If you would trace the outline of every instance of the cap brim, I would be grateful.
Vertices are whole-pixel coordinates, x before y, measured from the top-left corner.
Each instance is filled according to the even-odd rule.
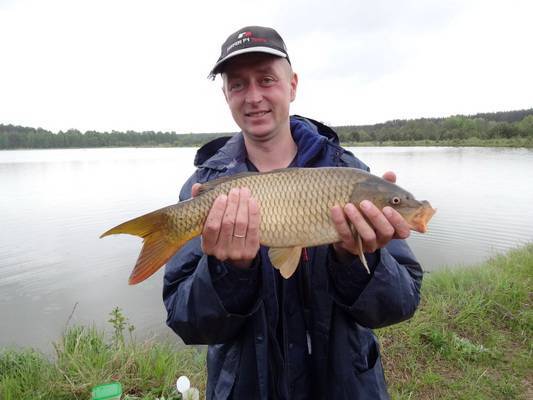
[[[287,58],[287,54],[281,51],[269,47],[257,46],[253,46],[255,47],[250,47],[234,51],[222,59],[217,62],[207,77],[214,78],[220,71],[220,67],[227,61],[232,58],[243,54],[256,52],[261,53],[265,53],[273,55],[284,58]]]

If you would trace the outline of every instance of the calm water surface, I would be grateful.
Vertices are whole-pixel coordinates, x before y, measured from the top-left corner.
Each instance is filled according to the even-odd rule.
[[[49,351],[53,340],[57,340],[67,323],[94,324],[107,329],[108,313],[118,305],[137,328],[138,336],[174,336],[164,324],[166,316],[161,298],[162,270],[150,279],[137,286],[127,286],[127,279],[140,249],[141,239],[126,235],[97,239],[102,232],[125,220],[175,202],[181,185],[193,171],[192,161],[196,150],[185,148],[163,149],[119,149],[33,150],[0,152],[0,314],[0,345],[30,346]],[[533,151],[521,149],[462,148],[353,148],[353,152],[372,168],[373,173],[380,175],[387,170],[394,170],[398,176],[398,183],[411,191],[420,199],[428,199],[438,210],[425,235],[414,233],[408,241],[427,271],[446,265],[457,266],[479,262],[508,249],[533,240],[533,187],[530,176],[533,169]]]

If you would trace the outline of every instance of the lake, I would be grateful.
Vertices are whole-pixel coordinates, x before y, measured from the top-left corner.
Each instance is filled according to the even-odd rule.
[[[0,151],[0,317],[0,345],[30,346],[50,352],[52,342],[58,339],[67,324],[91,324],[108,329],[109,312],[117,305],[136,327],[137,336],[176,337],[165,325],[166,316],[161,297],[163,270],[138,286],[128,286],[127,280],[141,248],[140,238],[127,235],[99,239],[100,234],[114,225],[147,212],[176,202],[180,187],[192,172],[195,148],[115,148],[111,149],[80,149]],[[482,261],[494,255],[533,240],[533,186],[530,181],[533,168],[533,151],[527,149],[403,147],[399,148],[356,148],[350,149],[378,175],[388,170],[396,171],[399,184],[414,193],[418,199],[428,199],[438,211],[429,225],[428,234],[413,233],[408,241],[427,272],[446,265],[457,267]]]

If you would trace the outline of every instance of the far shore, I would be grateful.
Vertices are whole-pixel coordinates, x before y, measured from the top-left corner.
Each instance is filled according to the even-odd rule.
[[[342,142],[341,145],[345,147],[478,147],[519,148],[525,148],[529,149],[533,148],[533,137],[524,137],[526,138],[492,139],[483,139],[476,138],[460,139],[438,140],[426,140],[386,141]],[[117,148],[172,148],[176,147],[185,148],[197,148],[202,146],[202,144],[161,144],[159,145],[121,146],[104,146],[82,147],[63,147],[41,148],[36,147],[26,148],[0,149],[0,151],[25,150],[47,150],[70,149],[94,149]]]
[[[433,140],[390,141],[378,142],[374,141],[358,142],[343,142],[342,145],[346,147],[496,147],[519,148],[533,148],[533,138],[521,138],[499,139],[486,139],[482,140],[477,138],[471,138],[467,139]]]

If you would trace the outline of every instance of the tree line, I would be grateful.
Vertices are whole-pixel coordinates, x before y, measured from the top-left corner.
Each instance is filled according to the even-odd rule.
[[[221,135],[222,134],[180,134],[173,132],[160,132],[148,131],[138,132],[134,131],[120,132],[116,131],[108,132],[87,131],[83,133],[75,129],[55,133],[41,128],[33,128],[0,124],[0,149],[23,149],[80,148],[117,147],[138,147],[199,146]]]
[[[342,126],[336,128],[342,142],[385,142],[389,141],[400,142],[427,140],[432,141],[439,141],[462,140],[474,138],[481,140],[494,139],[533,138],[533,109],[516,111],[478,114],[470,116],[459,115],[442,118],[424,118],[409,120],[394,120],[379,124],[359,126]]]
[[[355,125],[334,127],[342,143],[374,142],[381,143],[392,142],[408,142],[424,140],[437,141],[461,140],[475,138],[481,140],[523,138],[533,139],[533,109],[514,111],[478,114],[470,116],[459,115],[442,118],[424,118],[409,120],[394,120],[372,125]],[[179,134],[175,132],[133,131],[120,132],[116,131],[107,132],[87,131],[83,133],[75,129],[55,133],[44,129],[0,124],[0,149],[27,149],[118,147],[200,146],[217,137],[230,135],[233,133],[213,133]]]

